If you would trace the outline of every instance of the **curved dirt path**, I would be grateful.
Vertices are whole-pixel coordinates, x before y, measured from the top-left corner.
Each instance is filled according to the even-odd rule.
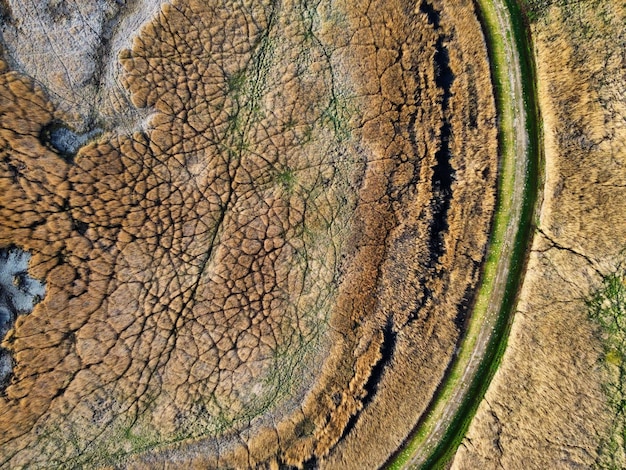
[[[405,465],[409,468],[418,467],[423,464],[443,438],[448,427],[456,416],[491,341],[504,299],[507,281],[512,266],[515,241],[520,226],[525,193],[528,164],[529,136],[525,125],[527,117],[524,102],[522,71],[509,11],[504,0],[477,0],[484,18],[488,16],[496,20],[497,31],[492,29],[491,34],[502,44],[492,54],[496,75],[492,80],[499,80],[500,92],[505,98],[499,98],[498,112],[504,136],[501,175],[500,206],[499,210],[508,216],[502,242],[497,249],[498,262],[493,279],[493,284],[480,330],[474,334],[475,344],[458,380],[458,386],[453,389],[441,410],[435,410],[437,422],[418,450]],[[483,282],[491,282],[487,275]]]

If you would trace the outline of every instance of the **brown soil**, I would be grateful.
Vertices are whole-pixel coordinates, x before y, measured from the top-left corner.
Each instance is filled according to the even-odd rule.
[[[551,7],[533,29],[545,138],[546,168],[544,196],[539,223],[517,312],[503,362],[454,461],[453,468],[577,468],[604,467],[603,447],[613,419],[602,385],[606,380],[600,331],[589,319],[584,300],[621,261],[626,231],[623,216],[626,211],[624,153],[626,149],[626,86],[624,62],[626,10],[613,1],[595,0],[563,8]],[[621,468],[626,464],[618,458],[610,468]]]
[[[277,5],[275,1],[232,5],[182,0],[165,5],[119,57],[122,81],[134,106],[151,114],[148,126],[131,133],[108,128],[74,154],[60,151],[45,135],[55,123],[84,119],[36,84],[27,76],[0,66],[0,247],[16,246],[32,254],[29,275],[46,282],[46,297],[30,314],[21,316],[3,343],[15,362],[12,378],[0,397],[0,463],[6,466],[89,465],[232,467],[300,465],[312,459],[324,468],[369,468],[381,465],[417,422],[436,390],[452,358],[480,272],[493,209],[497,171],[495,113],[483,37],[470,0],[413,4],[396,0],[376,8],[364,2]]]

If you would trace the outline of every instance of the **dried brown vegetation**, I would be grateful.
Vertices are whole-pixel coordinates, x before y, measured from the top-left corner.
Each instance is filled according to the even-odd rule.
[[[557,2],[543,13],[533,28],[539,79],[540,102],[544,123],[546,168],[544,196],[538,228],[507,352],[464,443],[457,454],[453,468],[624,468],[623,450],[604,445],[614,439],[609,434],[620,417],[609,405],[615,397],[607,397],[601,384],[613,381],[606,374],[618,373],[618,368],[607,368],[599,328],[589,319],[585,300],[615,268],[621,262],[626,230],[624,222],[626,177],[626,77],[624,73],[626,42],[626,11],[621,3],[608,0],[592,0],[559,7]]]
[[[327,468],[376,467],[399,445],[427,407],[453,355],[480,271],[493,209],[497,168],[495,115],[484,42],[470,1],[386,2],[384,8],[364,2],[307,3],[245,2],[223,5],[217,2],[182,0],[165,5],[119,57],[131,104],[152,113],[147,129],[131,133],[108,129],[74,154],[62,154],[48,137],[50,126],[80,118],[52,101],[28,76],[0,67],[0,247],[16,246],[33,254],[28,274],[46,282],[46,297],[30,314],[21,316],[3,343],[15,361],[13,377],[0,398],[0,463],[7,466],[160,465],[173,461],[199,467],[275,465],[279,462],[299,466],[311,458]]]

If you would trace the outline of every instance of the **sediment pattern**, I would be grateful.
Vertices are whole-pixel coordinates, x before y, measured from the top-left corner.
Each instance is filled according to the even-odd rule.
[[[251,467],[262,465],[376,466],[385,461],[423,414],[454,354],[479,275],[494,205],[497,170],[495,114],[484,42],[471,2],[387,2],[383,8],[364,3],[231,2],[178,1],[167,4],[138,32],[130,48],[119,53],[120,77],[136,113],[150,115],[145,126],[127,133],[107,121],[76,126],[74,115],[26,75],[0,66],[0,247],[18,247],[32,255],[27,275],[46,284],[45,298],[29,314],[20,316],[2,344],[16,365],[0,399],[0,462],[6,466],[155,465],[173,461],[201,467]],[[391,428],[387,436],[373,436],[382,426]],[[357,444],[366,440],[372,444],[366,451]]]

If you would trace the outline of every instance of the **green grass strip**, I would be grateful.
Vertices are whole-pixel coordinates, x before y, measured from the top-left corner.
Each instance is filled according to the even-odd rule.
[[[513,40],[519,56],[522,78],[524,105],[526,113],[526,129],[529,139],[526,156],[518,156],[515,152],[515,140],[513,95],[508,77],[508,60],[498,24],[493,0],[475,0],[488,44],[500,126],[498,135],[501,158],[497,206],[492,229],[490,245],[483,270],[483,276],[466,334],[460,346],[458,356],[450,371],[442,390],[431,407],[429,414],[402,449],[389,464],[389,469],[400,469],[408,466],[440,419],[442,412],[455,389],[459,386],[463,371],[469,362],[481,330],[486,322],[492,325],[493,331],[484,356],[456,414],[447,428],[443,437],[433,449],[427,449],[429,456],[421,468],[442,468],[454,456],[499,365],[506,346],[517,295],[525,266],[537,196],[537,188],[541,135],[539,112],[536,99],[536,85],[531,43],[523,17],[518,5],[514,0],[504,0],[512,22]],[[510,263],[503,300],[496,318],[489,318],[488,308],[494,287],[497,267],[503,261],[501,256],[507,228],[511,220],[512,195],[515,185],[515,158],[527,158],[527,164],[520,220],[511,254]]]

